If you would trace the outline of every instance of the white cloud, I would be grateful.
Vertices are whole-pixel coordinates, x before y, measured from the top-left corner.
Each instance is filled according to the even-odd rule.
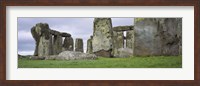
[[[34,51],[18,51],[18,54],[23,55],[33,55],[34,53]]]
[[[18,40],[34,40],[30,31],[28,31],[30,32],[26,31],[20,30],[22,31],[18,31]]]

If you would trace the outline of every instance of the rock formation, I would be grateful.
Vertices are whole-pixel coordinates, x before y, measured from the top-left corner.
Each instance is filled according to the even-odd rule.
[[[110,57],[112,56],[111,51],[112,53],[112,27],[111,18],[95,18],[94,21],[94,25],[92,44],[93,49],[93,53],[97,55],[98,56]]]
[[[48,24],[44,23],[39,23],[35,26],[31,28],[31,32],[33,37],[35,41],[35,50],[34,55],[31,59],[63,59],[67,60],[74,59],[92,59],[97,57],[95,56],[112,57],[119,57],[140,56],[144,56],[167,55],[182,55],[182,18],[135,18],[134,26],[122,26],[112,27],[111,18],[95,18],[94,21],[93,34],[87,41],[87,54],[83,53],[83,39],[79,38],[75,39],[75,50],[74,45],[73,39],[69,33],[60,32],[55,30],[50,29]],[[127,32],[125,37],[124,32]],[[62,41],[64,36],[64,42]]]
[[[112,52],[114,57],[122,57],[126,56],[128,57],[133,55],[133,48],[129,46],[132,46],[134,42],[134,38],[131,37],[135,37],[131,35],[134,35],[133,26],[119,26],[111,28],[113,29],[113,47]],[[128,36],[126,35],[125,37],[124,31],[127,31],[128,35]],[[125,52],[127,55],[124,55]],[[127,46],[128,44],[128,48]],[[129,48],[131,49],[128,49]],[[130,54],[127,54],[128,53]]]
[[[49,27],[48,24],[44,23],[45,24],[41,23],[37,23],[39,24],[36,24],[36,26],[32,27],[31,30],[32,35],[36,42],[36,46],[35,50],[34,55],[39,56],[45,56],[50,55],[52,54],[51,50],[52,42],[51,42],[52,40]]]
[[[158,18],[159,24],[159,30],[158,30],[160,38],[161,38],[161,44],[162,48],[161,52],[163,52],[160,54],[165,55],[177,55],[181,54],[182,48],[181,43],[182,45],[182,19],[180,18],[160,18],[159,20]]]
[[[54,35],[53,38],[53,55],[56,55],[60,53],[61,51],[62,53],[62,37],[59,33],[59,35]]]
[[[65,37],[63,45],[63,51],[73,51],[74,49],[74,45],[73,38],[71,37]]]
[[[83,52],[83,40],[80,38],[76,38],[75,45],[75,51],[82,52]]]
[[[134,37],[135,39],[134,34],[134,30],[130,30],[126,32],[126,48],[132,49],[132,52],[134,56]],[[133,27],[132,26],[132,28],[133,28]]]
[[[87,40],[87,53],[91,53],[89,54],[93,53],[93,52],[92,48],[93,50],[92,45],[92,39],[93,37],[91,35],[90,39]]]
[[[50,29],[48,24],[44,23],[38,23],[38,25],[37,23],[35,27],[34,25],[31,29],[31,32],[34,39],[36,41],[35,46],[34,56],[40,56],[38,57],[53,55],[58,55],[61,51],[62,53],[62,37],[71,37],[71,35],[67,33],[63,33],[53,30]]]
[[[123,32],[119,32],[113,31],[113,46],[112,53],[114,57],[120,57],[119,54],[118,49],[120,48],[124,48],[124,36]]]
[[[135,36],[134,50],[134,54],[138,56],[142,56],[157,55],[179,55],[180,48],[181,42],[181,37],[182,39],[181,32],[181,28],[182,25],[181,21],[183,21],[179,18],[141,18],[139,19],[135,18],[135,32],[134,36]],[[138,20],[140,21],[137,21]]]
[[[87,59],[90,60],[97,59],[97,56],[95,54],[91,54],[79,52],[71,51],[64,51],[62,52],[58,55],[54,55],[46,57],[46,59],[61,60],[83,60]]]

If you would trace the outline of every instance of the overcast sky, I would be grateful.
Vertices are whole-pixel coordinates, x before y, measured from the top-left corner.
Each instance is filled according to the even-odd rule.
[[[86,52],[87,44],[87,40],[93,33],[93,22],[94,18],[18,18],[17,22],[18,26],[18,53],[22,55],[33,55],[35,47],[35,42],[31,34],[31,27],[35,26],[37,22],[38,23],[48,23],[50,28],[54,30],[56,30],[62,32],[66,32],[71,34],[75,42],[76,37],[77,38],[82,38],[84,43],[84,52]],[[112,23],[113,27],[116,26],[129,25],[133,25],[133,18],[110,18],[112,19]]]

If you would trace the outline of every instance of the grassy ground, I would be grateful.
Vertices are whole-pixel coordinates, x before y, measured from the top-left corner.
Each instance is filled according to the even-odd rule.
[[[96,60],[72,60],[68,61],[64,60],[31,60],[24,58],[18,60],[18,68],[181,68],[182,66],[182,57],[180,56],[157,56],[155,57],[137,57],[119,58],[105,58],[101,57]]]

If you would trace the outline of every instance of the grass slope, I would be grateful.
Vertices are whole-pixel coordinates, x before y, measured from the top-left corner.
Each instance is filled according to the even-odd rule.
[[[105,58],[101,57],[96,60],[68,60],[70,61],[64,60],[31,60],[23,58],[19,59],[18,62],[18,68],[181,68],[182,66],[182,57],[180,56],[154,56],[150,57],[138,57],[120,58]]]

